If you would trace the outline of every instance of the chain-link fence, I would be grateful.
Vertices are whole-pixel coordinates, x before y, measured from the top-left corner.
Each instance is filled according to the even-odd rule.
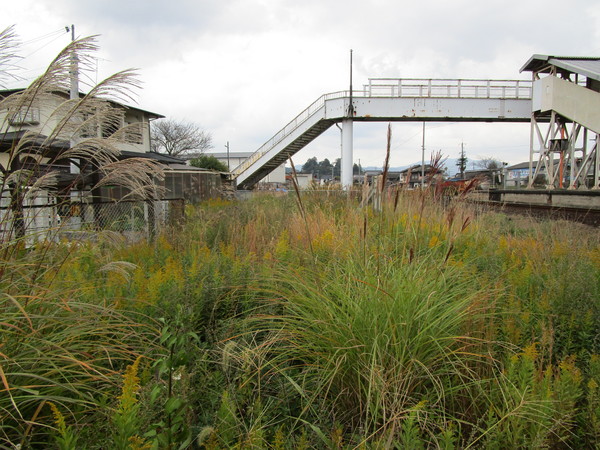
[[[29,245],[42,241],[79,240],[95,240],[98,232],[106,230],[116,232],[124,236],[128,241],[135,241],[147,238],[152,238],[166,226],[183,222],[185,204],[183,199],[165,199],[152,201],[86,202],[68,200],[58,201],[56,197],[45,196],[30,200],[26,199],[16,207],[6,200],[0,207],[0,241],[7,242],[22,239]]]

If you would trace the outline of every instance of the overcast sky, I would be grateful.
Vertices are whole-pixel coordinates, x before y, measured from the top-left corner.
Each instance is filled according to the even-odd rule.
[[[227,140],[232,151],[254,151],[323,93],[349,89],[349,49],[354,49],[354,88],[375,77],[529,79],[530,74],[518,71],[532,54],[600,56],[600,2],[589,0],[524,0],[434,0],[409,2],[398,0],[94,0],[23,0],[2,3],[3,28],[14,24],[23,45],[21,49],[23,74],[31,80],[71,38],[63,27],[74,23],[77,36],[99,35],[98,80],[121,69],[137,68],[143,84],[136,106],[176,119],[195,122],[212,134],[216,151],[224,151]],[[428,123],[426,127],[426,152],[440,150],[450,158],[456,158],[463,141],[468,158],[495,157],[512,164],[529,159],[529,125]],[[383,164],[387,123],[357,123],[354,129],[354,158],[364,166]],[[391,166],[399,166],[421,161],[421,124],[393,123]],[[340,153],[340,132],[334,126],[294,157],[296,164],[302,164],[310,157],[336,159]]]

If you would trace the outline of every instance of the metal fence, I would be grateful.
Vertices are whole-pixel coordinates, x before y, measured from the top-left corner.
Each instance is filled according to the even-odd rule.
[[[57,242],[63,240],[96,240],[99,232],[108,231],[119,233],[129,241],[136,241],[151,238],[166,227],[183,222],[185,201],[181,199],[164,199],[153,201],[86,202],[69,200],[60,202],[50,195],[24,201],[20,208],[11,207],[5,200],[0,207],[0,242],[8,242],[23,239],[28,247],[37,242],[50,241]]]
[[[410,79],[388,78],[370,78],[368,84],[364,85],[364,93],[355,96],[380,97],[438,98],[482,98],[505,99],[531,99],[532,93],[532,80],[500,80],[478,79]]]

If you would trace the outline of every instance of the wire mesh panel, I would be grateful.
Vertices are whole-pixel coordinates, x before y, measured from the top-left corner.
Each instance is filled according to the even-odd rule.
[[[182,223],[184,215],[184,202],[194,203],[221,196],[221,175],[213,172],[180,172],[172,171],[166,173],[164,180],[157,180],[157,186],[164,187],[164,194],[160,200],[139,200],[129,201],[124,199],[131,195],[130,191],[120,185],[105,185],[93,191],[83,190],[59,191],[55,189],[51,190],[35,190],[28,186],[13,186],[3,191],[0,197],[0,244],[11,242],[24,241],[28,247],[38,242],[80,239],[93,240],[97,238],[98,232],[106,230],[118,233],[133,241],[152,237],[168,226]]]
[[[0,207],[0,242],[8,242],[17,239],[24,239],[27,246],[33,245],[37,242],[68,240],[95,240],[99,231],[110,231],[122,234],[129,242],[150,238],[168,226],[182,222],[184,211],[184,199],[165,199],[150,201],[127,201],[90,203],[70,200],[57,203],[57,198],[47,195],[29,201],[17,208],[4,199]]]

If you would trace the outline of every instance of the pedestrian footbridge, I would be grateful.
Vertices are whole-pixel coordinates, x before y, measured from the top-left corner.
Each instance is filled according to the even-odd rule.
[[[369,80],[362,90],[342,91],[323,95],[286,125],[245,161],[232,171],[232,176],[236,181],[239,189],[248,189],[334,124],[342,122],[342,184],[346,186],[352,184],[352,125],[354,121],[415,121],[490,122],[530,122],[532,112],[532,81],[526,80],[435,79],[409,79],[375,78]]]

